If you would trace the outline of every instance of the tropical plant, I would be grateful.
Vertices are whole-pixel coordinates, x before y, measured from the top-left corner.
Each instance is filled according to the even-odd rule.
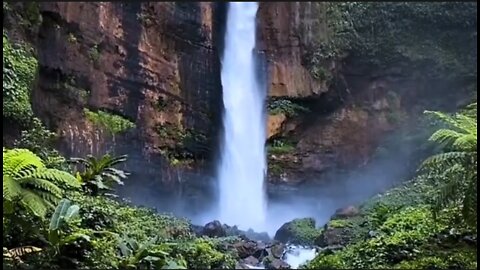
[[[163,251],[159,251],[152,253],[152,248],[156,241],[157,241],[157,237],[152,238],[147,241],[143,243],[139,243],[135,240],[126,236],[118,237],[118,246],[122,259],[120,263],[120,268],[130,268],[134,269],[141,263],[157,264],[163,265],[162,261],[163,261],[166,256],[168,256],[168,253]]]
[[[83,171],[77,173],[77,177],[81,181],[87,192],[93,195],[97,195],[106,191],[112,190],[111,186],[115,183],[123,185],[122,179],[125,179],[130,174],[119,169],[114,168],[114,166],[126,161],[128,155],[124,155],[116,157],[107,154],[98,159],[91,155],[89,155],[85,158],[72,158],[70,162],[83,165]]]
[[[63,192],[63,188],[74,187],[79,187],[79,183],[75,177],[67,172],[55,169],[47,168],[41,158],[29,150],[25,149],[7,149],[3,148],[3,206],[4,214],[9,214],[13,212],[14,208],[17,204],[31,212],[35,215],[43,218],[46,214],[48,208],[54,208],[54,204],[62,197]]]
[[[477,125],[476,110],[477,104],[473,103],[467,107],[467,110],[453,115],[449,115],[444,113],[428,111],[426,113],[431,115],[445,123],[447,127],[438,130],[432,134],[429,140],[436,142],[444,146],[445,152],[434,155],[426,159],[420,166],[420,179],[424,179],[432,182],[440,188],[435,198],[434,207],[435,213],[447,206],[458,202],[462,209],[461,213],[465,221],[469,224],[476,224],[477,184]]]
[[[69,223],[76,219],[79,215],[79,211],[80,207],[75,204],[72,205],[70,200],[66,199],[62,199],[59,203],[54,212],[50,220],[48,231],[48,240],[53,247],[56,254],[60,253],[60,247],[73,242],[80,238],[90,241],[90,237],[82,232],[73,232],[75,233],[64,232]]]

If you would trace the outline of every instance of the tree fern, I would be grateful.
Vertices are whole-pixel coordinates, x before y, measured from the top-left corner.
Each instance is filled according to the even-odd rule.
[[[19,205],[28,210],[37,216],[44,217],[48,209],[53,207],[61,197],[63,193],[62,187],[78,187],[79,183],[74,176],[66,172],[54,169],[47,168],[40,158],[32,152],[26,149],[7,149],[3,148],[3,195],[4,211],[11,213],[14,205]]]
[[[439,188],[434,200],[434,209],[436,213],[443,208],[451,204],[458,204],[462,209],[461,213],[465,221],[470,224],[476,224],[477,156],[477,130],[476,103],[468,106],[466,110],[460,113],[453,115],[449,115],[439,112],[432,112],[425,112],[444,122],[449,127],[440,129],[432,134],[429,140],[440,144],[444,146],[445,152],[431,156],[424,161],[419,168],[420,174],[419,178],[430,181]]]

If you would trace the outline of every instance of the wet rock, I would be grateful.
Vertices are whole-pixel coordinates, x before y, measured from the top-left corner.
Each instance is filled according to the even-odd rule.
[[[462,240],[468,244],[476,246],[477,242],[476,236],[474,235],[467,235],[462,238]]]
[[[353,236],[353,232],[351,228],[347,227],[334,227],[327,224],[324,230],[320,235],[315,241],[315,245],[321,247],[334,246],[339,245],[344,246],[348,244],[352,240]]]
[[[254,231],[251,229],[249,229],[249,230],[245,232],[245,234],[249,239],[257,241],[267,242],[271,241],[271,239],[267,232],[263,232],[259,233]]]
[[[311,245],[320,232],[320,231],[315,228],[315,220],[312,218],[304,218],[300,219],[295,219],[282,225],[276,233],[274,239],[283,243],[289,243],[303,245]]]
[[[257,249],[257,243],[253,241],[242,241],[234,244],[234,246],[237,251],[239,257],[243,259],[244,258],[248,258],[246,257],[252,256],[256,253]]]
[[[267,256],[268,256],[268,252],[266,248],[267,247],[265,243],[261,242],[257,242],[256,250],[253,256],[261,260]]]
[[[202,236],[203,232],[203,228],[205,227],[201,226],[192,224],[190,226],[191,231],[198,237]]]
[[[242,260],[243,263],[253,266],[257,266],[258,265],[260,261],[256,258],[254,256],[250,256]]]
[[[285,251],[286,247],[284,244],[280,243],[274,243],[270,248],[270,254],[274,257],[279,259],[282,258],[283,255]]]
[[[252,240],[265,242],[269,242],[271,239],[268,234],[268,233],[264,232],[260,233],[256,232],[251,229],[247,231],[240,230],[237,226],[230,226],[225,224],[223,225],[222,225],[225,231],[227,236],[238,236],[243,239],[246,240]]]
[[[373,237],[372,238],[378,235],[378,232],[376,231],[370,230],[368,233],[369,237]]]
[[[340,245],[331,245],[333,246],[328,246],[323,248],[319,248],[318,251],[319,254],[324,254],[329,255],[327,254],[332,254],[336,251],[340,250],[344,248],[344,246]]]
[[[203,228],[202,235],[204,235],[210,237],[225,237],[226,235],[225,229],[224,228],[221,223],[217,220],[214,220],[214,221],[207,223]]]
[[[347,218],[356,216],[360,214],[360,211],[357,207],[353,206],[348,206],[343,208],[337,209],[332,218],[332,219],[336,219]]]
[[[265,267],[267,269],[290,269],[290,265],[284,261],[280,259],[274,258],[270,258],[270,257],[264,261]]]

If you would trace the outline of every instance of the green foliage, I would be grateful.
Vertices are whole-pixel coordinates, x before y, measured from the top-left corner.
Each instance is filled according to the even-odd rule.
[[[301,219],[295,219],[288,223],[283,225],[276,233],[275,238],[281,241],[287,241],[293,244],[306,245],[313,245],[316,238],[320,235],[322,231],[315,228],[315,221],[310,218],[303,218]]]
[[[86,159],[80,158],[73,158],[69,161],[79,165],[82,167],[82,171],[78,171],[77,175],[83,186],[88,193],[94,195],[98,195],[108,191],[112,190],[111,186],[115,183],[120,185],[124,185],[122,179],[126,179],[129,174],[119,169],[113,167],[127,161],[127,156],[125,155],[113,157],[107,154],[98,159],[89,154]]]
[[[425,181],[429,181],[433,184],[439,187],[434,198],[434,207],[435,213],[442,209],[451,205],[461,205],[462,209],[462,214],[466,222],[472,225],[476,224],[477,186],[477,131],[476,102],[469,107],[469,111],[462,113],[458,113],[452,116],[438,112],[428,112],[448,125],[448,128],[442,128],[433,133],[429,140],[437,143],[443,145],[446,151],[442,153],[434,155],[426,159],[420,166],[420,174],[419,178]]]
[[[111,114],[103,111],[93,112],[85,108],[84,112],[88,120],[94,124],[104,128],[112,134],[116,134],[127,130],[136,127],[134,123],[120,116]]]
[[[4,149],[3,154],[3,191],[4,213],[11,214],[14,206],[18,204],[27,209],[37,216],[44,217],[47,212],[48,208],[53,208],[52,204],[56,203],[63,193],[62,186],[67,187],[75,187],[79,186],[77,180],[70,174],[64,171],[48,168],[38,156],[26,149],[12,149],[8,150]]]
[[[90,237],[82,233],[76,232],[75,233],[66,231],[65,230],[68,225],[79,216],[79,211],[80,207],[77,205],[72,205],[70,200],[66,199],[62,199],[59,203],[54,212],[50,220],[50,224],[48,230],[48,235],[47,237],[50,244],[53,247],[56,254],[60,253],[60,248],[65,245],[71,244],[80,238],[83,238],[90,242]]]
[[[270,154],[277,154],[275,155],[287,154],[293,152],[295,149],[295,144],[291,142],[286,140],[276,139],[271,144],[267,146],[267,152]]]
[[[97,44],[95,44],[89,49],[88,54],[91,61],[96,65],[99,63],[100,57],[100,52]]]
[[[190,164],[195,160],[204,158],[211,150],[208,144],[209,142],[207,137],[202,133],[194,129],[188,128],[183,128],[175,124],[165,122],[167,123],[159,124],[155,127],[156,132],[162,137],[165,142],[165,145],[160,146],[162,154],[169,160],[170,164],[174,166],[179,164],[184,165]]]
[[[212,241],[204,238],[198,238],[193,241],[181,243],[177,245],[173,245],[171,255],[173,256],[177,255],[181,255],[186,260],[188,269],[194,268],[211,269],[233,269],[235,266],[235,262],[232,256],[228,254],[224,254],[215,249],[215,245]]]
[[[330,220],[327,225],[329,227],[336,228],[340,228],[351,227],[352,225],[350,221],[345,219],[332,219],[334,220]]]
[[[298,115],[298,113],[302,113],[310,111],[307,108],[296,103],[291,100],[287,99],[271,99],[273,100],[269,100],[267,107],[269,113],[273,115],[279,114],[283,114],[287,116],[288,117],[292,117]]]
[[[305,60],[313,74],[327,64],[329,60],[344,56],[349,54],[364,62],[379,67],[387,67],[393,64],[404,64],[410,68],[419,68],[428,67],[431,75],[436,76],[476,79],[476,68],[473,63],[476,59],[476,3],[462,3],[448,2],[431,5],[427,3],[395,2],[374,3],[370,2],[350,2],[348,3],[327,3],[327,19],[329,32],[327,40],[313,45],[311,50],[305,55]]]
[[[182,219],[178,219],[168,215],[160,215],[150,209],[130,206],[126,204],[101,196],[86,196],[76,192],[68,194],[70,199],[82,207],[82,227],[97,230],[108,230],[115,233],[125,235],[142,242],[147,240],[154,235],[158,236],[163,241],[168,241],[176,239],[189,239],[192,237],[188,222]]]
[[[28,124],[29,121],[33,114],[30,102],[30,90],[36,75],[38,65],[37,60],[33,57],[30,49],[25,46],[15,46],[11,44],[5,32],[3,34],[3,116],[14,120],[24,125]]]
[[[68,168],[65,158],[56,150],[54,148],[55,141],[57,138],[56,134],[47,129],[42,123],[40,119],[34,117],[31,122],[28,130],[23,130],[19,139],[14,142],[14,146],[17,148],[24,148],[30,150],[37,155],[42,159],[46,167],[51,168],[60,169],[65,171],[69,169]]]
[[[39,27],[42,21],[42,17],[40,11],[39,3],[33,2],[29,2],[31,3],[25,3],[24,6],[23,15],[23,19],[21,23],[23,23],[25,27],[33,28],[35,27]]]

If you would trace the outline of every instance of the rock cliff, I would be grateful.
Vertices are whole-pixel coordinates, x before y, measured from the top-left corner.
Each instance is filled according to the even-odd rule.
[[[222,93],[220,78],[220,64],[226,4],[206,2],[186,3],[159,2],[124,3],[49,2],[38,4],[37,9],[25,8],[24,4],[10,4],[19,17],[8,12],[3,20],[9,36],[33,44],[39,59],[39,75],[32,94],[34,112],[52,129],[60,135],[59,146],[67,156],[82,156],[88,153],[99,154],[109,151],[130,155],[128,166],[135,180],[147,190],[152,185],[167,187],[186,182],[191,186],[202,185],[198,175],[210,175],[221,131]],[[330,39],[329,22],[326,3],[302,2],[269,2],[260,4],[258,15],[258,50],[265,67],[269,97],[299,100],[307,104],[308,112],[293,116],[282,113],[270,115],[267,127],[270,140],[285,138],[295,141],[294,149],[287,154],[269,155],[271,174],[270,181],[274,183],[291,183],[305,181],[331,168],[353,167],[368,163],[381,138],[398,124],[398,119],[408,112],[421,110],[416,101],[426,85],[443,89],[449,87],[439,82],[435,85],[415,74],[406,75],[394,70],[372,70],[356,64],[351,58],[340,58],[325,62],[322,69],[332,77],[314,77],[305,63],[309,50],[316,44]],[[112,134],[95,126],[85,115],[85,108],[91,111],[101,111],[120,116],[134,123],[136,127],[120,134]],[[23,22],[29,12],[38,12],[42,19],[29,29]]]

